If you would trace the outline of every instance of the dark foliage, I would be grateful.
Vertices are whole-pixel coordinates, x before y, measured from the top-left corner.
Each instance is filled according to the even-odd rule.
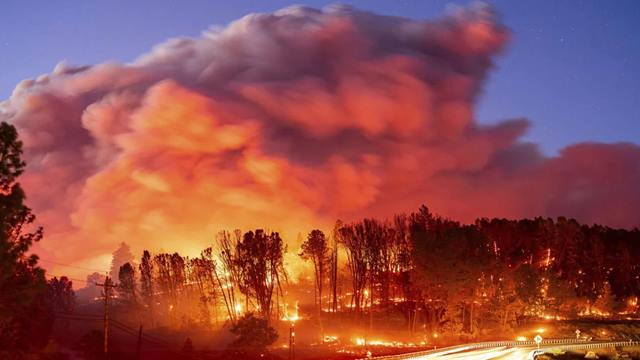
[[[135,276],[135,272],[134,268],[131,264],[127,262],[119,268],[118,277],[119,280],[118,291],[123,300],[132,304],[137,304],[136,281]]]
[[[76,350],[83,355],[86,359],[99,359],[103,358],[104,342],[104,336],[102,331],[96,330],[91,330],[83,335],[76,345]]]
[[[236,249],[235,266],[239,275],[239,286],[241,291],[256,302],[260,309],[260,315],[265,319],[270,320],[273,309],[273,297],[275,292],[282,292],[281,284],[286,278],[283,262],[284,246],[283,241],[277,232],[268,233],[263,230],[259,229],[254,232],[250,231],[244,234],[241,241],[237,242]]]
[[[248,313],[239,319],[232,327],[230,331],[238,337],[230,344],[230,348],[235,349],[240,349],[249,353],[257,353],[264,352],[268,346],[272,344],[278,339],[278,335],[275,329],[269,325],[268,321],[262,318],[255,317],[252,313]]]
[[[69,313],[73,312],[76,303],[75,294],[73,290],[73,283],[65,275],[59,278],[55,277],[49,280],[47,298],[51,305],[52,309],[56,312]]]
[[[37,264],[37,255],[26,255],[32,244],[42,239],[42,229],[33,227],[35,217],[24,203],[25,195],[17,179],[22,174],[25,164],[21,159],[22,145],[13,126],[3,122],[0,125],[0,350],[13,352],[30,351],[45,346],[51,327],[52,313],[47,300],[47,284],[44,271]]]

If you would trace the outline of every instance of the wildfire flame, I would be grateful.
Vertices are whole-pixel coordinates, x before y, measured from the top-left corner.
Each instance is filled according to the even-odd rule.
[[[285,303],[284,306],[284,312],[283,310],[284,316],[280,319],[284,321],[294,322],[298,321],[300,319],[299,314],[298,301],[296,301],[292,311],[290,313],[289,308],[289,304]]]

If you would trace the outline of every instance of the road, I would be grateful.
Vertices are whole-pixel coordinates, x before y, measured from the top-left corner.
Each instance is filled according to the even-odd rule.
[[[540,346],[530,341],[518,342],[510,341],[477,343],[461,345],[439,349],[398,355],[375,357],[372,359],[385,360],[425,360],[429,359],[448,360],[458,359],[473,360],[532,360],[537,355],[553,349],[570,350],[595,350],[605,348],[640,346],[640,342],[618,341],[580,341],[573,339],[554,339],[543,341]]]

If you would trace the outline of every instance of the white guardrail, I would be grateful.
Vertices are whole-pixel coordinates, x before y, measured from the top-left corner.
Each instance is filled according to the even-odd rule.
[[[536,356],[541,355],[553,349],[568,350],[589,350],[601,348],[624,347],[631,347],[640,346],[640,341],[632,341],[592,341],[587,343],[579,344],[569,344],[552,347],[553,346],[546,346],[543,348],[532,350],[527,357],[527,360],[534,360]]]
[[[537,346],[536,341],[530,340],[528,341],[500,341],[463,344],[454,346],[435,349],[393,355],[377,356],[370,358],[362,358],[359,360],[366,360],[370,359],[381,360],[401,360],[438,353],[448,353],[466,351],[497,347],[528,347]],[[629,346],[640,346],[640,342],[636,341],[592,341],[573,339],[565,339],[560,338],[556,339],[544,339],[540,344],[540,348],[534,350],[529,354],[528,359],[533,359],[537,356],[549,350],[554,349],[568,350],[577,349],[591,349],[608,347]]]

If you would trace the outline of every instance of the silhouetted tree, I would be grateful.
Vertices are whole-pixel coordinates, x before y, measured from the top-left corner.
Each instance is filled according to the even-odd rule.
[[[118,275],[119,282],[118,287],[118,291],[121,297],[127,302],[132,305],[137,303],[137,294],[136,287],[135,272],[134,267],[128,262],[120,267]]]
[[[524,264],[517,268],[515,272],[516,292],[520,299],[526,304],[531,307],[538,303],[540,299],[540,276],[530,264]]]
[[[262,317],[267,320],[271,319],[274,291],[281,291],[281,280],[286,280],[283,263],[284,245],[282,240],[277,232],[266,233],[259,229],[254,232],[250,231],[244,234],[241,241],[237,242],[236,256],[235,260],[240,280],[240,288],[255,304]]]
[[[347,262],[351,278],[352,287],[351,304],[352,308],[355,312],[360,314],[364,305],[364,291],[368,280],[367,276],[368,272],[366,252],[366,239],[357,232],[354,224],[344,225],[340,230],[340,239],[347,252]]]
[[[615,265],[610,267],[612,268],[610,279],[611,279],[611,291],[620,299],[636,294],[638,294],[638,278],[634,277],[633,265],[634,261],[632,260],[629,245],[622,241],[621,237],[619,237],[614,251],[615,257],[614,256]],[[634,262],[638,265],[638,259]]]
[[[329,255],[329,249],[327,246],[327,241],[323,232],[317,229],[311,231],[308,235],[306,241],[302,243],[301,248],[302,252],[299,254],[303,259],[312,261],[314,268],[315,287],[314,292],[314,297],[318,320],[321,329],[320,333],[323,334],[322,317],[323,290],[324,284],[324,279],[326,275],[326,269],[328,266],[330,260]]]
[[[309,233],[306,241],[301,246],[302,251],[300,255],[303,259],[312,261],[314,268],[315,286],[316,304],[321,310],[322,306],[322,296],[324,280],[326,274],[326,270],[329,259],[329,250],[327,246],[327,241],[323,232],[316,229]]]
[[[177,253],[171,254],[164,253],[155,255],[154,260],[154,266],[157,270],[157,281],[158,287],[163,296],[161,298],[164,303],[163,308],[168,309],[172,323],[176,326],[176,321],[183,312],[181,305],[183,301],[183,288],[186,281],[185,260]]]
[[[227,231],[222,231],[218,233],[217,240],[219,251],[219,263],[213,268],[216,281],[222,294],[229,319],[232,323],[235,322],[238,315],[238,294],[235,292],[240,290],[240,279],[239,262],[236,261],[238,244],[242,236],[241,231],[236,229],[233,235]],[[212,249],[210,248],[204,251],[205,257],[212,258]]]
[[[427,306],[434,315],[432,326],[439,326],[442,321],[446,319],[447,326],[454,331],[474,333],[477,320],[476,313],[476,304],[481,295],[483,272],[490,264],[492,258],[489,243],[485,237],[473,226],[461,225],[456,222],[426,215],[425,219],[419,222],[414,221],[419,217],[414,217],[413,231],[415,235],[414,242],[414,259],[416,267],[414,273],[416,284],[422,288],[422,293],[430,299]]]
[[[275,329],[271,327],[266,319],[255,317],[251,312],[241,317],[231,329],[231,332],[238,337],[229,346],[234,349],[239,349],[248,353],[249,354],[264,352],[268,346],[272,344],[278,339],[278,335]]]
[[[17,180],[23,172],[25,165],[21,158],[22,150],[22,143],[18,138],[17,130],[11,125],[1,121],[0,126],[0,349],[0,353],[7,351],[15,356],[21,351],[30,351],[46,344],[51,326],[51,313],[46,301],[47,287],[44,270],[37,266],[37,255],[27,255],[31,245],[42,238],[42,228],[31,230],[35,216],[25,204],[25,194]]]
[[[65,329],[69,326],[69,320],[65,315],[67,316],[73,312],[75,308],[75,294],[72,288],[72,282],[67,277],[63,276],[59,278],[55,277],[49,280],[47,284],[47,297],[48,307],[54,312],[54,316],[56,320],[56,325],[60,326]]]
[[[69,313],[73,312],[75,305],[75,295],[72,282],[65,275],[59,278],[55,277],[48,281],[48,293],[47,297],[49,302],[51,303],[54,311],[58,312]]]
[[[200,258],[191,259],[189,263],[189,278],[191,283],[196,285],[200,307],[201,321],[205,326],[209,326],[211,323],[210,303],[215,302],[215,293],[216,283],[213,278],[213,274],[215,263],[213,259],[209,256],[206,256],[210,253],[206,250],[202,253]]]
[[[152,324],[154,320],[153,316],[154,304],[153,296],[154,298],[153,275],[153,263],[149,251],[144,250],[139,267],[140,275],[140,291],[142,300],[149,316],[150,321]]]
[[[334,226],[332,237],[332,241],[330,266],[330,278],[329,280],[331,292],[331,310],[335,313],[338,309],[338,296],[337,292],[338,284],[338,274],[339,270],[338,268],[339,264],[338,259],[338,244],[342,242],[339,241],[340,233],[340,229],[342,228],[343,224],[341,220],[337,220]]]

